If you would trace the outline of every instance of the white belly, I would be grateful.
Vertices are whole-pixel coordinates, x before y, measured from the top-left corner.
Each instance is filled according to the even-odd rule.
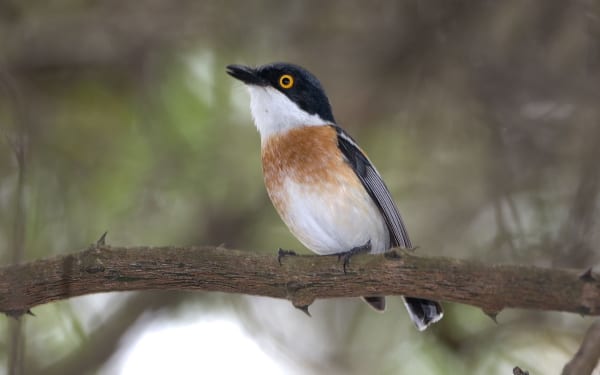
[[[310,185],[296,182],[288,177],[284,182],[284,189],[280,190],[280,194],[285,194],[283,198],[287,203],[286,213],[280,212],[281,217],[294,235],[308,248],[318,254],[325,255],[345,252],[371,241],[371,253],[378,253],[383,252],[389,248],[389,234],[383,218],[378,209],[366,191],[362,186],[356,187],[338,182],[334,184],[323,186],[317,190]]]

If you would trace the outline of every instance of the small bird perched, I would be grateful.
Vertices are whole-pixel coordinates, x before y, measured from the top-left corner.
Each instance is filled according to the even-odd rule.
[[[360,252],[381,253],[393,247],[412,248],[406,228],[388,189],[374,166],[353,139],[335,121],[328,98],[316,77],[300,66],[286,63],[276,63],[253,68],[240,65],[227,65],[227,73],[246,84],[250,94],[252,116],[261,137],[261,148],[264,179],[268,194],[277,211],[290,230],[307,248],[320,255],[339,255],[344,257],[344,270],[351,256]],[[412,297],[403,297],[411,319],[420,331],[443,317],[443,310],[438,302]],[[369,296],[362,298],[378,311],[385,310],[385,296]]]

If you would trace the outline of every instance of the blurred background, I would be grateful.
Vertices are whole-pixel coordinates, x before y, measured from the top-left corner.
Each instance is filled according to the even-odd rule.
[[[600,3],[592,0],[470,1],[446,0],[294,2],[272,1],[61,0],[35,1],[0,0],[0,253],[2,265],[82,250],[108,229],[108,242],[117,245],[216,245],[274,254],[278,246],[308,252],[291,236],[272,208],[262,184],[259,138],[249,114],[249,97],[241,84],[225,74],[224,66],[231,63],[258,65],[275,61],[290,61],[306,67],[323,81],[338,121],[359,141],[384,177],[402,213],[420,254],[555,267],[587,268],[598,263],[599,224],[597,218],[600,184]],[[476,308],[447,303],[445,319],[422,334],[412,326],[398,298],[390,298],[387,313],[378,315],[356,299],[316,301],[310,319],[286,301],[212,293],[143,292],[93,295],[38,307],[20,321],[0,318],[0,374],[264,373],[269,374],[510,374],[514,365],[538,374],[556,374],[575,352],[591,319],[572,314],[514,310],[502,311],[496,324]]]

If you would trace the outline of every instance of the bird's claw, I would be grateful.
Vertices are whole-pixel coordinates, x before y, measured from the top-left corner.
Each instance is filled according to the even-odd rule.
[[[360,253],[369,252],[371,249],[371,241],[370,239],[367,243],[361,246],[358,246],[346,252],[344,252],[336,254],[338,257],[338,263],[341,258],[343,261],[343,269],[345,275],[347,272],[347,268],[350,263],[350,259],[355,255],[359,254]]]
[[[280,265],[282,265],[282,258],[286,257],[287,256],[294,256],[298,255],[292,250],[287,250],[280,248],[279,247],[278,252],[277,260]]]

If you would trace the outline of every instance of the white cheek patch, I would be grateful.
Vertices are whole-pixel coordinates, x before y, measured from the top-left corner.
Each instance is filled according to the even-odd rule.
[[[271,87],[266,87],[250,85],[248,87],[251,98],[251,111],[254,121],[263,141],[273,134],[284,132],[293,128],[301,126],[318,126],[331,124],[315,114],[310,114],[303,110],[295,103],[282,93]]]

